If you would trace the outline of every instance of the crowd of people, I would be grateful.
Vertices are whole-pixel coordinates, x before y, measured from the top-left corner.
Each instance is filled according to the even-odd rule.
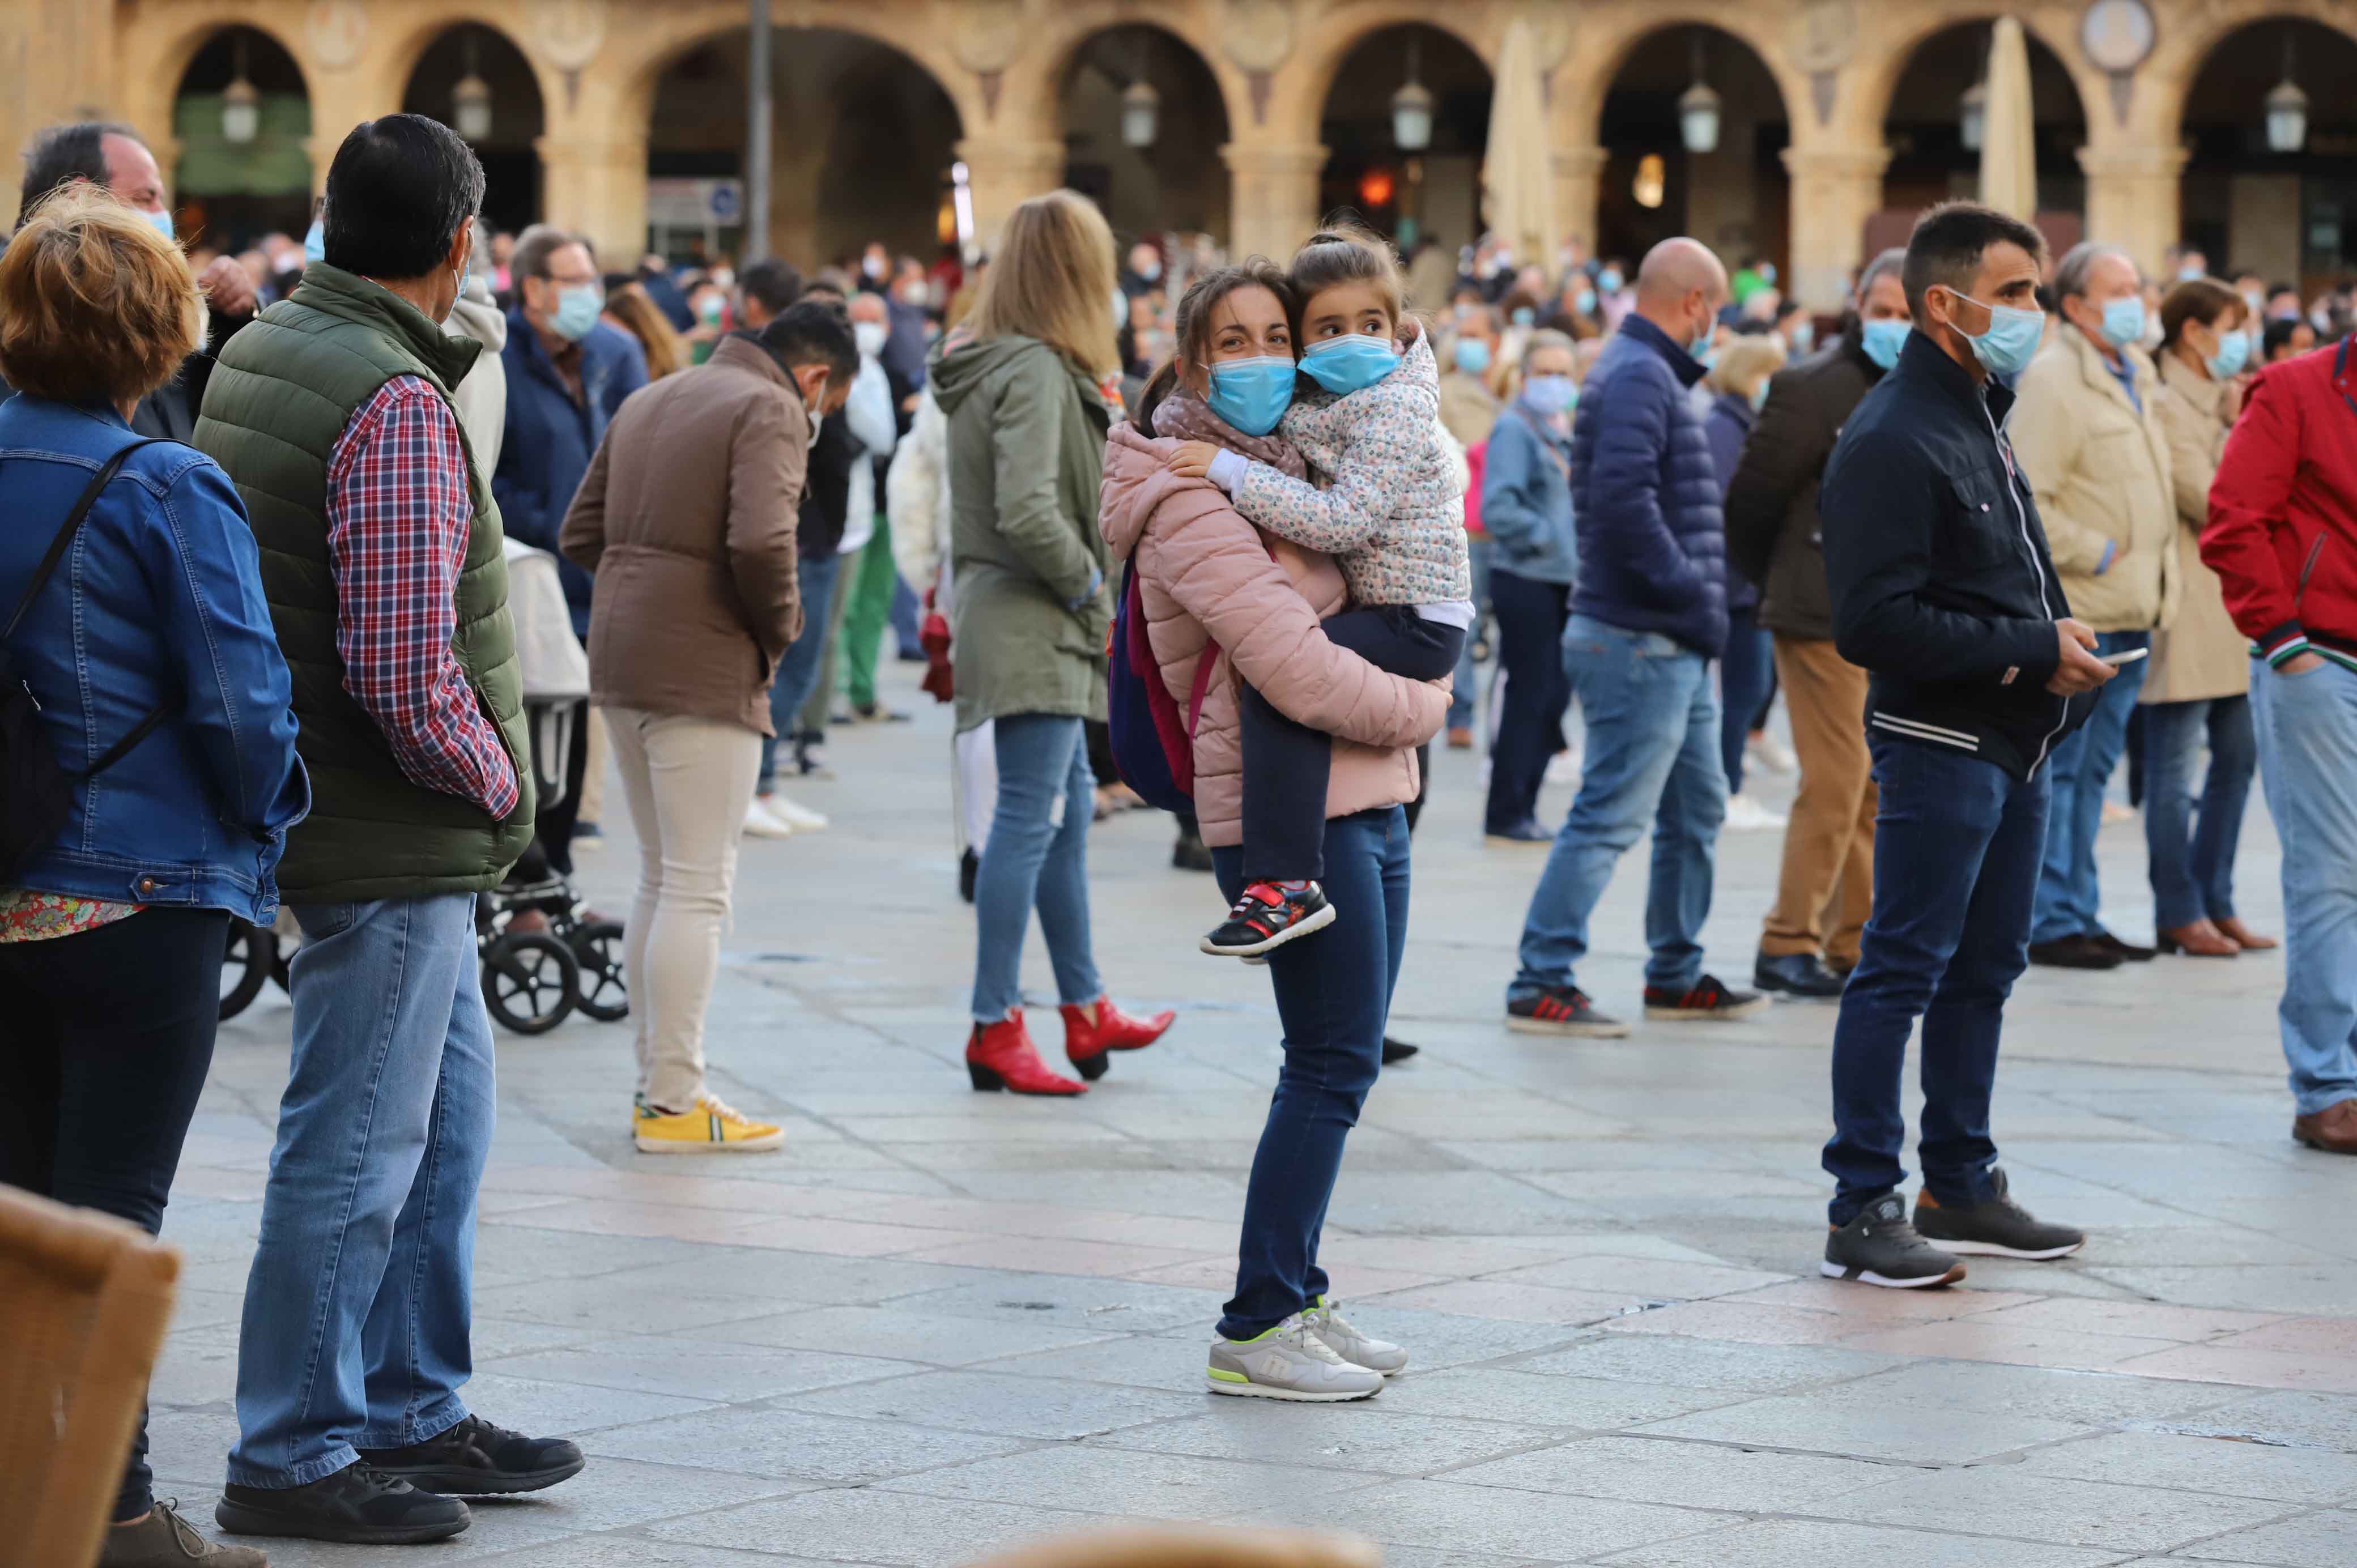
[[[2357,373],[2347,300],[2212,278],[2192,252],[2159,284],[2100,239],[2052,259],[2036,229],[1964,202],[1932,209],[1824,322],[1779,293],[1773,263],[1672,238],[1631,264],[1567,247],[1549,272],[1492,241],[1413,254],[1338,222],[1279,262],[1159,238],[1122,253],[1095,204],[1062,190],[1018,205],[983,265],[864,253],[806,276],[783,261],[604,273],[589,242],[554,225],[491,235],[475,155],[440,123],[404,113],[357,125],[337,149],[312,233],[223,259],[180,249],[153,153],[124,125],[58,126],[36,140],[0,275],[0,473],[22,526],[0,532],[0,1179],[157,1230],[211,1049],[229,922],[295,918],[293,1047],[242,1322],[223,1529],[367,1544],[441,1540],[468,1528],[465,1497],[553,1487],[585,1466],[575,1444],[504,1429],[468,1408],[473,1211],[494,1121],[493,1045],[474,959],[480,897],[513,878],[567,875],[616,777],[641,860],[623,932],[637,1069],[629,1137],[644,1155],[774,1150],[783,1132],[713,1092],[705,1024],[742,845],[827,825],[779,785],[826,772],[831,722],[892,718],[876,682],[885,627],[956,714],[949,775],[977,934],[964,1063],[975,1090],[1071,1097],[1175,1026],[1115,1004],[1093,958],[1086,854],[1092,821],[1127,796],[1178,813],[1178,864],[1208,871],[1228,909],[1202,948],[1267,967],[1285,1044],[1242,1215],[1237,1283],[1208,1353],[1212,1392],[1313,1402],[1370,1397],[1409,1359],[1335,1311],[1318,1242],[1349,1133],[1383,1066],[1414,1050],[1384,1032],[1408,932],[1413,836],[1434,742],[1487,752],[1484,837],[1505,856],[1544,844],[1501,1023],[1536,1036],[1628,1035],[1581,985],[1595,911],[1622,854],[1652,832],[1641,1006],[1647,1019],[1732,1023],[1784,1000],[1831,1003],[1828,1276],[1904,1288],[1962,1279],[1961,1253],[2056,1259],[2085,1240],[2015,1200],[1988,1125],[2005,1002],[2028,963],[2078,970],[2274,949],[2235,909],[2236,840],[2255,771],[2282,841],[2287,972],[2278,1019],[2302,1143],[2357,1155]],[[554,553],[599,717],[536,757],[507,593],[512,553]],[[1749,987],[1705,967],[1718,835],[1746,826],[1785,833]],[[2141,798],[2158,928],[2147,946],[2105,926],[2094,844],[2124,754]],[[260,1552],[206,1541],[154,1496],[135,1442],[102,1563],[256,1568]],[[1035,912],[1051,961],[1069,1075],[1046,1061],[1026,1026],[1020,961]],[[1789,820],[1746,798],[1781,692],[1801,778]],[[1900,1075],[1919,1021],[1926,1097],[1910,1214]],[[1558,829],[1537,815],[1549,776],[1577,779]]]

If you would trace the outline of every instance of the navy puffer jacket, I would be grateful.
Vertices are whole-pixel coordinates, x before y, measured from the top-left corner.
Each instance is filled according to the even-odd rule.
[[[1652,323],[1631,313],[1586,379],[1573,431],[1571,478],[1580,568],[1572,610],[1624,629],[1660,633],[1708,658],[1721,655],[1727,633],[1724,530],[1717,478],[1703,424],[1692,409],[1687,389],[1704,375],[1703,367]]]

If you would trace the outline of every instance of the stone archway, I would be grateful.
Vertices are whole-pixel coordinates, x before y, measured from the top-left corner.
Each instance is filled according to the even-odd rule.
[[[241,22],[218,27],[196,42],[172,89],[169,140],[155,148],[167,174],[183,235],[227,252],[247,249],[267,232],[282,232],[299,239],[309,224],[313,171],[308,149],[312,135],[312,102],[307,78],[291,51],[270,32]]]
[[[2307,299],[2357,271],[2357,37],[2303,16],[2281,16],[2246,22],[2212,43],[2191,77],[2179,106],[2178,133],[2187,152],[2177,238],[2201,250],[2215,275],[2257,273],[2270,288],[2287,284]],[[2271,147],[2266,123],[2267,95],[2287,80],[2306,93],[2304,137],[2296,151]]]
[[[1122,242],[1159,231],[1208,231],[1224,242],[1230,231],[1229,171],[1211,152],[1226,143],[1231,132],[1222,88],[1213,69],[1180,34],[1152,24],[1130,24],[1101,29],[1080,39],[1071,51],[1059,95],[1058,128],[1067,155],[1062,183],[1096,199]],[[1124,94],[1141,82],[1154,93],[1155,134],[1145,145],[1132,145]]]
[[[1482,230],[1480,170],[1489,134],[1493,83],[1490,64],[1457,34],[1428,23],[1400,23],[1370,30],[1335,61],[1320,113],[1318,138],[1328,153],[1318,180],[1315,218],[1346,209],[1408,251],[1420,242],[1452,248],[1473,242]],[[1426,146],[1405,147],[1396,137],[1394,98],[1412,81],[1430,97],[1430,129]]]
[[[469,140],[487,175],[484,219],[497,229],[513,233],[541,216],[543,177],[537,145],[545,132],[545,109],[537,73],[519,46],[501,30],[469,21],[452,26],[427,42],[417,57],[404,89],[402,110],[432,117],[466,133],[482,131]],[[479,83],[487,92],[488,129],[461,124],[466,113],[459,105],[460,88]]]

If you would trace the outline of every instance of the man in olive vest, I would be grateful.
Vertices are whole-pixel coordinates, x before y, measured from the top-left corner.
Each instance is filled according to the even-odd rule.
[[[216,1517],[226,1530],[360,1543],[425,1542],[468,1528],[464,1495],[537,1490],[582,1468],[577,1446],[504,1431],[469,1413],[457,1391],[470,1375],[471,1257],[476,1197],[494,1125],[493,1052],[473,940],[476,896],[498,884],[531,838],[534,808],[499,515],[450,399],[481,345],[443,331],[463,280],[485,177],[467,144],[436,121],[402,113],[359,124],[339,147],[326,181],[325,262],[235,338],[216,367],[195,436],[238,486],[261,547],[264,589],[294,682],[300,750],[315,781],[315,813],[288,842],[280,886],[307,938],[293,963],[294,1045],[243,1315],[236,1403],[241,1430]]]

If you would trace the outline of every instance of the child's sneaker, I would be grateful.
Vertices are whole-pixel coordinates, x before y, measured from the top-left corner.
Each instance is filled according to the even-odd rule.
[[[1319,929],[1336,918],[1336,911],[1315,881],[1292,888],[1262,881],[1247,886],[1226,919],[1200,943],[1201,951],[1216,956],[1250,957],[1264,955],[1285,943]]]

